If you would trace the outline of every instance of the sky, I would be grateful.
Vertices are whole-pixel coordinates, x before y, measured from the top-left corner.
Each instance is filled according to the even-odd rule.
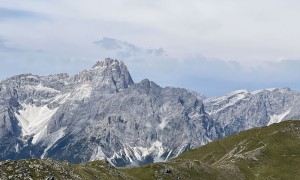
[[[107,57],[124,61],[128,68],[135,82],[148,78],[163,87],[169,86],[180,87],[199,92],[208,97],[219,96],[238,89],[246,89],[250,90],[279,87],[288,87],[300,91],[300,35],[300,1],[292,0],[225,0],[189,0],[185,1],[173,0],[112,0],[108,1],[98,0],[87,0],[83,1],[75,0],[0,0],[0,80],[22,73],[29,73],[44,75],[66,72],[72,75],[85,69],[89,69],[99,60],[103,60]]]

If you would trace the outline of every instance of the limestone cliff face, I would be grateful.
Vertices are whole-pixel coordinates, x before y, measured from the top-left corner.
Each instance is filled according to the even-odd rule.
[[[66,74],[62,74],[42,77],[30,74],[25,74],[13,77],[1,82],[0,121],[0,155],[1,159],[17,159],[29,157],[48,157],[58,160],[66,160],[72,162],[82,162],[105,158],[118,166],[123,166],[131,164],[141,164],[165,160],[169,158],[174,157],[191,148],[197,147],[224,136],[220,124],[215,122],[205,112],[202,99],[184,89],[176,88],[162,88],[153,82],[146,79],[139,83],[134,83],[124,63],[116,60],[106,59],[105,61],[97,62],[92,69],[83,71],[74,76],[70,77]]]
[[[71,77],[66,74],[43,76],[24,74],[8,78],[0,83],[0,159],[44,158],[48,157],[61,161],[66,160],[73,163],[85,162],[92,160],[106,159],[116,166],[138,165],[165,160],[177,156],[183,152],[203,145],[209,142],[250,128],[264,126],[290,119],[300,119],[300,93],[287,88],[277,89],[268,89],[249,92],[245,90],[239,90],[223,96],[204,100],[198,94],[179,88],[161,87],[147,79],[138,83],[134,83],[129,72],[123,62],[110,59],[96,63],[90,70],[85,70]]]
[[[266,126],[271,124],[280,122],[284,120],[296,120],[300,119],[299,102],[300,104],[300,93],[292,90],[288,88],[276,88],[270,89],[258,90],[250,92],[246,90],[239,90],[231,93],[224,96],[213,98],[207,99],[204,103],[206,112],[210,114],[211,117],[223,127],[225,132],[225,136],[239,132],[248,129],[256,127]]]

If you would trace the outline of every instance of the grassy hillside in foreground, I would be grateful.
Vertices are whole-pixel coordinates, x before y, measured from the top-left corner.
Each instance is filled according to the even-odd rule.
[[[251,129],[226,138],[215,141],[199,148],[192,150],[181,155],[164,163],[157,163],[146,165],[141,167],[117,169],[102,161],[91,162],[83,164],[73,165],[63,162],[57,162],[47,159],[37,160],[37,159],[13,161],[6,161],[0,162],[0,179],[59,179],[158,179],[300,179],[300,121],[286,121],[281,123],[272,125],[267,127]]]
[[[115,168],[109,164],[102,161],[96,161],[90,162],[83,164],[73,165],[66,162],[60,162],[54,161],[50,159],[29,159],[31,160],[7,161],[0,162],[0,180],[12,179],[13,180],[19,179],[21,180],[25,179],[44,180],[68,180],[85,179],[89,180],[98,179],[125,179],[121,173]]]

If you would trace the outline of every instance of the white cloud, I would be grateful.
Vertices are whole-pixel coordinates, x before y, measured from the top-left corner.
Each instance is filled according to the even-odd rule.
[[[2,77],[24,71],[43,72],[48,73],[62,71],[67,71],[73,73],[81,69],[90,67],[95,61],[106,57],[119,58],[125,61],[137,81],[146,78],[152,79],[162,85],[181,86],[201,91],[206,94],[211,95],[218,94],[240,88],[260,88],[274,86],[290,86],[300,89],[297,84],[300,53],[299,38],[300,23],[297,19],[300,15],[299,7],[300,2],[295,0],[280,1],[276,0],[246,0],[242,1],[234,0],[223,1],[215,0],[201,0],[179,1],[164,0],[158,1],[144,1],[136,0],[118,1],[88,0],[84,2],[77,0],[28,1],[12,0],[8,1],[0,1],[0,10],[3,9],[24,12],[35,15],[35,19],[30,16],[24,19],[7,19],[0,22],[0,34],[6,41],[0,41],[0,58],[4,65],[16,67],[7,74],[7,68],[1,66]],[[21,49],[22,52],[7,52],[8,49]],[[99,40],[98,37],[114,37]],[[37,21],[36,16],[44,16]],[[92,43],[98,40],[98,46]],[[47,70],[38,70],[46,66]]]
[[[115,57],[123,59],[128,58],[133,56],[137,57],[138,56],[152,56],[150,55],[157,56],[161,56],[166,55],[165,51],[163,48],[151,49],[144,49],[136,46],[130,43],[123,41],[118,40],[113,38],[104,37],[100,40],[93,42],[97,45],[106,50],[111,51],[115,51]]]
[[[0,69],[1,74],[0,78],[4,78],[10,76],[22,73],[31,73],[43,75],[49,74],[66,72],[72,74],[76,73],[84,69],[90,69],[97,60],[107,57],[117,58],[124,61],[128,67],[135,82],[138,82],[145,78],[147,78],[162,86],[168,86],[183,87],[200,92],[210,97],[211,96],[221,95],[237,89],[248,89],[250,90],[273,87],[291,87],[300,90],[298,81],[300,77],[298,70],[300,66],[300,60],[284,60],[273,62],[265,62],[260,66],[256,66],[246,67],[242,64],[236,61],[227,61],[216,59],[207,58],[203,56],[188,56],[185,58],[179,58],[171,56],[161,55],[157,56],[152,50],[149,54],[149,49],[138,46],[131,43],[111,38],[103,38],[102,40],[98,40],[96,44],[90,42],[102,55],[99,59],[92,56],[82,57],[70,54],[62,54],[49,52],[45,50],[22,49],[17,51],[5,50],[14,48],[6,45],[3,41],[5,51],[0,51],[1,64]]]
[[[52,21],[48,22],[34,23],[2,24],[0,34],[26,45],[33,39],[32,45],[50,44],[46,48],[58,47],[57,42],[53,43],[50,39],[59,40],[65,45],[77,43],[73,46],[84,46],[86,42],[100,36],[114,37],[147,47],[159,45],[165,48],[168,53],[175,56],[181,57],[198,53],[211,57],[228,60],[233,60],[249,64],[256,64],[262,61],[278,59],[282,57],[294,59],[300,57],[299,35],[300,23],[297,18],[300,14],[299,8],[300,2],[293,0],[282,1],[276,0],[267,0],[263,1],[253,0],[242,1],[234,0],[225,1],[209,0],[173,1],[169,0],[155,1],[144,1],[136,0],[120,1],[114,0],[110,1],[92,0],[83,1],[72,0],[36,1],[32,0],[24,1],[11,0],[0,2],[0,6],[38,13],[42,13],[48,15]],[[22,29],[28,37],[20,37],[13,29]],[[33,34],[30,32],[38,32]]]

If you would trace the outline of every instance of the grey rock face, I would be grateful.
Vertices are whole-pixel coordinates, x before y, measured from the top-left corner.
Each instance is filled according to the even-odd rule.
[[[74,163],[103,159],[117,166],[138,165],[165,160],[176,156],[192,148],[198,147],[212,141],[250,128],[264,126],[285,120],[300,119],[300,93],[286,88],[261,90],[250,92],[246,90],[239,90],[221,97],[204,99],[197,93],[178,88],[162,87],[147,79],[138,83],[134,83],[124,63],[116,60],[106,59],[95,64],[92,69],[83,71],[71,77],[66,74],[43,76],[24,74],[8,78],[0,83],[0,160],[11,159],[20,159],[33,157],[38,158],[50,158],[61,161],[65,160]]]
[[[191,148],[198,147],[223,136],[224,132],[219,122],[215,122],[205,111],[202,99],[187,90],[178,88],[161,88],[153,82],[146,79],[139,83],[134,83],[125,65],[117,60],[107,59],[98,63],[90,70],[85,70],[74,76],[70,77],[66,74],[47,76],[38,76],[30,74],[24,74],[4,80],[0,85],[0,159],[17,159],[31,157],[48,157],[61,161],[65,160],[76,163],[100,159],[104,159],[118,166],[125,166],[131,164],[143,164],[158,161],[163,161],[169,158],[174,157]]]
[[[299,93],[288,88],[282,88],[280,89],[270,89],[260,90],[249,92],[246,90],[242,90],[236,91],[221,97],[207,99],[204,103],[206,112],[216,121],[219,122],[224,129],[225,133],[224,136],[226,136],[248,129],[256,127],[265,126],[285,120],[295,120],[299,119],[300,111],[299,107],[300,99],[300,95]]]

